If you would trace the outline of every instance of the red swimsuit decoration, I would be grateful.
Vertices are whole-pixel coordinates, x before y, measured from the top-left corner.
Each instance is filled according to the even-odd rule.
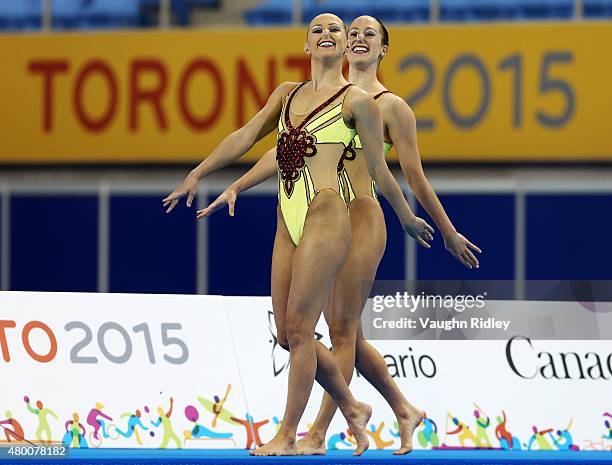
[[[314,157],[317,153],[316,142],[316,138],[303,129],[306,124],[319,112],[329,105],[347,89],[353,84],[348,84],[341,89],[314,110],[295,128],[291,123],[289,112],[291,103],[296,93],[307,82],[302,82],[290,95],[284,112],[285,124],[286,129],[280,134],[277,143],[277,155],[276,159],[283,184],[288,197],[292,195],[295,183],[300,177],[300,171],[305,165],[304,157]]]

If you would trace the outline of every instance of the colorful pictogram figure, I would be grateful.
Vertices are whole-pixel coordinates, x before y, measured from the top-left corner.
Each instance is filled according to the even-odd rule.
[[[29,412],[36,415],[39,423],[35,435],[37,440],[43,443],[52,443],[52,435],[47,416],[51,416],[58,420],[59,418],[57,414],[49,408],[45,408],[43,402],[39,400],[36,403],[36,408],[31,406],[29,397],[25,395],[24,400]],[[46,439],[42,438],[46,435]]]
[[[23,427],[21,425],[16,419],[14,419],[11,410],[6,410],[5,415],[6,419],[0,421],[7,442],[13,442],[11,441],[21,442],[25,440]]]
[[[507,417],[506,416],[505,411],[502,410],[502,417],[498,416],[497,419],[498,424],[495,429],[495,435],[499,442],[502,449],[513,450],[521,450],[521,445],[520,441],[517,437],[512,435],[506,428]]]
[[[231,417],[231,420],[245,427],[247,437],[246,442],[245,449],[251,449],[254,443],[260,448],[263,444],[259,434],[259,430],[261,427],[269,422],[269,420],[263,420],[258,422],[254,422],[253,417],[246,413],[246,419],[240,419],[236,417]]]
[[[236,417],[232,412],[228,411],[225,407],[217,408],[215,406],[215,402],[210,400],[203,397],[197,397],[197,401],[201,404],[203,408],[215,416],[219,420],[231,425],[235,424],[231,417]]]
[[[107,432],[105,424],[103,420],[114,421],[111,417],[103,413],[104,405],[97,401],[94,408],[89,411],[87,418],[87,424],[93,428],[93,432],[90,435],[90,441],[93,445],[98,446],[102,443],[99,434],[100,429],[102,429],[103,436],[106,438],[110,437]]]
[[[88,445],[85,436],[86,431],[84,425],[79,422],[79,417],[78,413],[74,412],[71,420],[65,421],[65,428],[66,432],[63,438],[62,443],[64,447],[71,448],[88,448]]]
[[[466,447],[466,441],[471,441],[474,447],[478,447],[478,439],[475,435],[466,424],[460,421],[457,417],[452,417],[449,413],[448,415],[452,420],[452,422],[458,427],[452,431],[447,432],[452,435],[456,434],[462,447]]]
[[[143,444],[138,431],[136,427],[140,427],[144,431],[148,431],[148,429],[142,422],[141,416],[141,412],[138,408],[134,413],[128,412],[122,414],[120,418],[125,418],[129,416],[125,432],[118,428],[116,428],[117,434],[125,438],[129,438],[133,435],[136,439],[137,442],[141,447]]]
[[[213,412],[214,416],[212,422],[212,428],[216,427],[217,420],[219,416],[223,410],[223,406],[227,400],[228,397],[231,390],[232,385],[228,384],[226,388],[226,392],[222,400],[216,394],[214,397],[214,403],[212,407]]]
[[[439,442],[438,431],[436,423],[432,419],[425,417],[422,422],[422,429],[418,432],[417,436],[420,446],[426,448],[430,443],[432,447],[439,447]]]
[[[381,422],[376,429],[376,426],[370,423],[369,430],[366,431],[368,435],[374,442],[377,449],[384,449],[393,445],[394,441],[392,440],[383,440],[381,436],[384,426],[384,422]]]
[[[474,404],[476,409],[472,412],[475,418],[476,433],[476,437],[478,442],[478,447],[487,448],[491,448],[492,446],[487,433],[487,429],[490,425],[490,418],[477,406],[479,405]]]
[[[159,416],[157,421],[151,421],[152,425],[156,427],[162,426],[163,432],[162,442],[159,446],[160,449],[166,449],[171,439],[174,442],[177,448],[182,448],[181,442],[179,436],[174,432],[170,418],[172,414],[173,406],[173,399],[171,396],[170,401],[170,407],[168,411],[164,413],[163,407],[158,406],[156,410]]]
[[[568,426],[563,430],[556,430],[557,438],[550,431],[549,436],[550,438],[558,450],[580,450],[579,446],[573,443],[572,435],[569,431],[571,428],[573,423],[573,419],[570,419]]]
[[[529,443],[524,446],[529,450],[531,450],[534,443],[538,446],[538,450],[553,450],[553,448],[549,441],[546,439],[545,435],[553,431],[553,429],[551,428],[543,430],[538,430],[537,426],[533,426],[532,429],[533,433],[530,438]]]
[[[341,433],[332,435],[327,442],[327,450],[338,450],[338,444],[341,444],[347,447],[354,447],[351,443],[346,440],[347,436],[342,431]]]

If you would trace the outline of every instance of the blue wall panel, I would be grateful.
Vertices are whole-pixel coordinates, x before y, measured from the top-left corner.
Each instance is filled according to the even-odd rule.
[[[526,203],[526,223],[527,227],[526,244],[526,279],[612,279],[612,247],[610,243],[612,236],[612,195],[528,195]]]
[[[376,280],[404,280],[406,275],[405,265],[406,259],[405,234],[393,210],[386,200],[382,196],[378,196],[384,213],[387,231],[387,241],[386,248],[377,272]]]
[[[477,280],[492,279],[514,279],[515,267],[514,261],[515,241],[515,197],[509,194],[458,194],[438,196],[456,229],[482,250],[482,254],[476,254],[480,263],[480,269],[469,270],[445,250],[442,236],[427,213],[419,206],[417,214],[436,229],[431,249],[428,250],[419,245],[417,255],[417,271],[418,279],[473,279]]]
[[[161,195],[112,196],[110,200],[110,233],[109,286],[111,292],[166,293],[196,293],[197,284],[196,208],[186,208],[183,200],[171,214],[165,214],[161,201]]]
[[[98,198],[94,196],[44,195],[39,196],[14,194],[11,198],[10,283],[11,290],[50,291],[82,291],[95,292],[97,288],[98,244]]]
[[[209,218],[208,233],[208,294],[251,295],[263,296],[270,295],[270,277],[272,252],[276,227],[276,216],[277,196],[273,194],[267,195],[243,195],[237,200],[235,217],[230,217],[227,208],[218,211]],[[211,194],[209,202],[214,200],[218,194]]]

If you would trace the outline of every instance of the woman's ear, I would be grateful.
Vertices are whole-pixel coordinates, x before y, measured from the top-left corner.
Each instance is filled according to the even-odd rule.
[[[386,54],[388,50],[388,45],[384,45],[382,48],[381,53],[379,57],[379,61],[383,59]]]
[[[310,52],[309,48],[308,43],[305,42],[304,45],[304,52],[308,55],[310,56]]]

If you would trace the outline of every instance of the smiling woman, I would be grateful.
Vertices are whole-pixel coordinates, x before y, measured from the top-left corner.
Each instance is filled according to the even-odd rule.
[[[325,308],[325,317],[329,325],[334,355],[346,380],[350,382],[355,366],[382,395],[396,414],[402,445],[396,454],[404,454],[412,451],[412,436],[415,429],[424,417],[424,412],[409,403],[388,372],[384,359],[364,338],[360,317],[386,246],[386,226],[375,188],[375,181],[370,164],[371,148],[364,143],[367,133],[358,128],[358,133],[350,145],[346,146],[336,168],[339,186],[350,213],[350,244],[348,253],[335,279],[332,292]],[[412,111],[405,101],[389,92],[377,78],[378,67],[388,50],[390,34],[378,19],[363,15],[354,20],[348,32],[349,81],[368,92],[382,111],[385,155],[395,144],[405,176],[417,198],[425,208],[442,232],[447,249],[468,268],[478,268],[479,262],[470,250],[481,251],[455,230],[423,172],[416,140],[416,121]],[[239,192],[247,189],[269,177],[277,165],[282,172],[281,160],[283,149],[279,140],[277,162],[273,163],[274,150],[267,153],[253,169],[231,186],[201,214],[207,215],[228,202],[232,216],[234,203]],[[331,397],[326,394],[315,422],[308,433],[297,445],[300,452],[307,454],[324,454],[326,433],[335,413],[336,405]],[[426,241],[433,238],[424,223],[424,234],[407,231],[424,247],[430,247]],[[324,37],[316,43],[330,49]],[[312,32],[321,30],[315,25]]]
[[[357,443],[356,455],[361,454],[369,445],[365,427],[371,414],[371,407],[354,399],[343,376],[330,351],[314,338],[314,330],[335,278],[346,256],[350,241],[350,224],[336,170],[345,150],[357,132],[361,135],[368,171],[392,205],[405,231],[424,241],[431,238],[430,227],[412,213],[397,183],[389,171],[384,159],[382,121],[377,106],[367,93],[348,83],[341,74],[347,39],[344,24],[336,15],[322,14],[311,20],[304,51],[310,57],[312,80],[300,84],[284,83],[275,90],[262,110],[243,127],[226,138],[185,180],[175,191],[162,201],[169,213],[181,197],[187,196],[187,206],[191,205],[200,178],[241,156],[257,141],[278,127],[278,150],[279,200],[277,229],[272,260],[272,297],[279,344],[290,351],[290,366],[286,408],[281,427],[273,440],[255,451],[253,455],[293,455],[298,453],[295,442],[298,424],[310,395],[315,377],[335,401],[345,417]],[[207,216],[207,210],[197,216]]]

